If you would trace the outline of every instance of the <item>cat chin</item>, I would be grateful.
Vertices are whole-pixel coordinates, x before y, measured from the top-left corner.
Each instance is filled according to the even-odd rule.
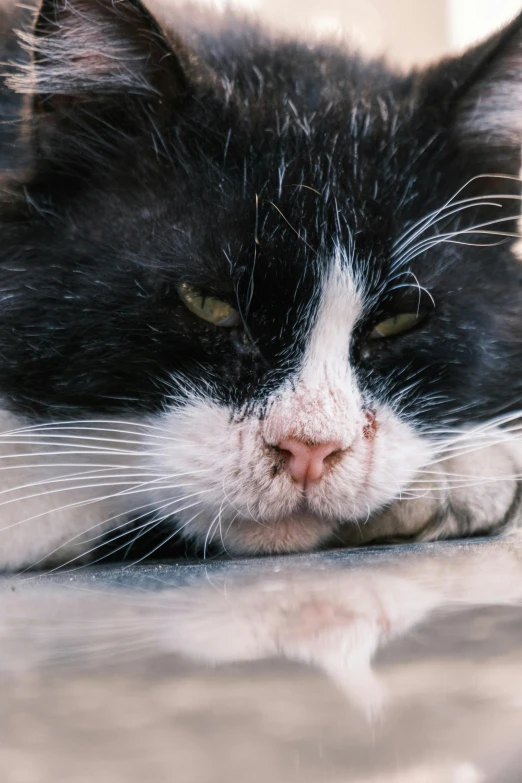
[[[261,522],[251,519],[236,520],[224,536],[223,545],[229,554],[239,555],[279,554],[284,553],[296,553],[314,550],[327,542],[331,537],[337,525],[333,522],[307,513],[303,513],[290,516],[270,522]]]

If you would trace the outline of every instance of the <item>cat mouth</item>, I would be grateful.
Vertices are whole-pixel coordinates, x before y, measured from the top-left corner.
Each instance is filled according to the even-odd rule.
[[[262,555],[313,551],[335,543],[336,532],[341,524],[349,520],[351,516],[338,513],[348,506],[352,513],[359,508],[361,515],[368,504],[363,501],[372,478],[373,450],[371,446],[364,451],[364,475],[358,486],[355,482],[351,482],[349,502],[344,496],[338,497],[334,483],[324,483],[328,475],[335,480],[335,472],[345,455],[341,455],[329,469],[327,475],[320,481],[305,482],[300,486],[295,482],[287,482],[293,485],[292,499],[287,497],[287,508],[276,499],[257,514],[237,516],[221,539],[225,550],[232,555]]]

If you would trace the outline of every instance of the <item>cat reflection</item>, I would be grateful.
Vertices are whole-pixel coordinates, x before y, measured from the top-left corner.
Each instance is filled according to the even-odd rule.
[[[311,665],[325,672],[370,720],[381,714],[386,698],[386,688],[373,671],[372,663],[376,652],[436,615],[451,611],[465,611],[473,607],[517,604],[522,598],[522,565],[516,552],[478,547],[446,559],[434,556],[409,557],[399,564],[374,568],[338,569],[323,571],[279,571],[251,578],[242,585],[212,579],[212,584],[192,591],[182,602],[183,611],[175,611],[175,621],[166,626],[165,638],[169,647],[192,658],[218,664],[278,657]],[[178,598],[174,603],[180,609]]]
[[[377,652],[440,616],[482,607],[518,605],[522,599],[522,567],[517,548],[501,544],[497,547],[474,545],[409,556],[390,563],[383,559],[364,567],[335,567],[335,561],[326,569],[303,567],[302,561],[282,561],[233,570],[208,569],[208,579],[179,588],[160,578],[173,572],[151,567],[140,591],[94,591],[89,580],[89,591],[72,589],[66,575],[60,585],[49,586],[40,580],[15,581],[17,591],[0,593],[0,669],[34,666],[43,662],[77,663],[84,659],[97,666],[107,653],[118,660],[130,655],[147,656],[171,652],[211,666],[279,658],[308,665],[326,673],[356,707],[371,720],[383,712],[387,689],[373,671],[373,660]],[[416,683],[422,691],[427,685]]]

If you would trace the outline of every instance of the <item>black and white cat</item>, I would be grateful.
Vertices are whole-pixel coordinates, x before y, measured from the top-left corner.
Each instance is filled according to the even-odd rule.
[[[429,69],[402,76],[332,46],[280,39],[230,17],[207,18],[196,9],[174,10],[164,30],[137,0],[43,0],[32,32],[22,32],[17,68],[10,66],[3,97],[7,119],[20,109],[16,140],[12,122],[4,124],[0,262],[0,568],[18,568],[97,553],[102,536],[116,552],[143,535],[157,535],[149,550],[166,540],[190,540],[204,553],[212,545],[233,554],[303,551],[327,545],[407,538],[433,538],[505,529],[520,517],[522,374],[522,266],[514,253],[518,232],[522,122],[522,16],[484,44]]]

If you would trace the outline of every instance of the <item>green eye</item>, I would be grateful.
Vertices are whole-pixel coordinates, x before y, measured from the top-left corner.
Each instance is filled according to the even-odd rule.
[[[188,310],[200,318],[219,327],[226,327],[230,328],[239,325],[241,320],[238,311],[230,305],[212,296],[206,296],[198,289],[193,287],[186,283],[181,283],[177,288],[178,295]]]
[[[395,336],[412,329],[424,320],[426,314],[422,313],[403,313],[392,317],[381,322],[374,327],[369,336],[369,339],[376,340]]]

